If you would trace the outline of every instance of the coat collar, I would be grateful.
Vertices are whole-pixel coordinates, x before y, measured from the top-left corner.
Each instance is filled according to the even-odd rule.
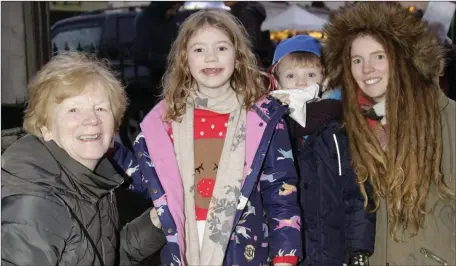
[[[43,144],[58,163],[62,171],[68,175],[69,181],[70,184],[67,184],[71,192],[77,192],[76,194],[81,194],[85,200],[95,201],[102,197],[115,188],[121,185],[124,181],[123,177],[117,172],[111,163],[107,158],[102,158],[96,167],[94,171],[92,171],[81,164],[69,156],[67,152],[61,148],[53,141],[47,142],[40,138],[39,141]]]
[[[439,87],[437,94],[437,99],[440,112],[442,112],[444,108],[448,105],[449,101],[449,99],[441,89]]]

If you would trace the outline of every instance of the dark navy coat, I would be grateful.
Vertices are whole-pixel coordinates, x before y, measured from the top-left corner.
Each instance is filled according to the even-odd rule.
[[[350,160],[347,135],[337,119],[326,123],[306,137],[305,142],[297,140],[303,136],[294,136],[294,152],[300,177],[300,201],[302,208],[302,226],[304,257],[303,265],[341,266],[352,253],[361,252],[372,254],[374,250],[376,222],[376,214],[365,211],[364,206],[364,199],[361,193]],[[300,126],[289,118],[288,123],[292,129]],[[367,186],[368,195],[371,189]]]

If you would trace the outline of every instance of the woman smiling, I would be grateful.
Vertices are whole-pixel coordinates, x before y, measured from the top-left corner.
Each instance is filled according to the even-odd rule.
[[[10,146],[2,156],[2,243],[2,265],[132,265],[159,250],[165,241],[163,234],[152,222],[153,212],[149,210],[123,228],[119,236],[117,207],[113,190],[124,182],[123,177],[117,173],[111,164],[104,156],[112,143],[114,134],[118,128],[126,106],[126,98],[122,86],[103,64],[85,55],[76,53],[56,55],[38,73],[29,85],[29,102],[25,112],[24,127],[29,134]]]
[[[373,186],[377,218],[375,251],[371,259],[371,265],[456,265],[456,218],[455,183],[456,125],[456,103],[446,97],[439,87],[438,80],[443,68],[442,50],[434,32],[399,3],[367,1],[343,8],[332,15],[324,31],[327,37],[325,58],[329,76],[343,88],[344,121],[350,142],[351,157],[361,186],[369,183]]]

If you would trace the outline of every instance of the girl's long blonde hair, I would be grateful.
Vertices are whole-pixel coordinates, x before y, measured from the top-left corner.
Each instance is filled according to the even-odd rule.
[[[226,34],[234,46],[236,59],[235,68],[230,81],[232,87],[236,93],[244,96],[244,107],[248,110],[266,93],[267,85],[267,76],[260,71],[257,60],[251,49],[250,43],[245,29],[236,18],[226,11],[212,9],[199,11],[187,18],[180,28],[178,36],[172,46],[168,59],[168,66],[165,74],[163,78],[163,95],[165,102],[165,120],[172,120],[177,121],[185,113],[186,101],[190,93],[194,80],[189,70],[187,52],[187,46],[190,39],[196,32],[204,27],[209,26],[217,28]]]

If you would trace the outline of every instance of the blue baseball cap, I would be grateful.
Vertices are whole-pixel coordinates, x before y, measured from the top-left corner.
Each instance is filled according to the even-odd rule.
[[[273,60],[272,65],[274,65],[281,59],[287,55],[293,52],[309,52],[321,57],[321,46],[320,42],[316,39],[308,35],[298,35],[293,37],[279,43],[275,50],[274,56]]]

